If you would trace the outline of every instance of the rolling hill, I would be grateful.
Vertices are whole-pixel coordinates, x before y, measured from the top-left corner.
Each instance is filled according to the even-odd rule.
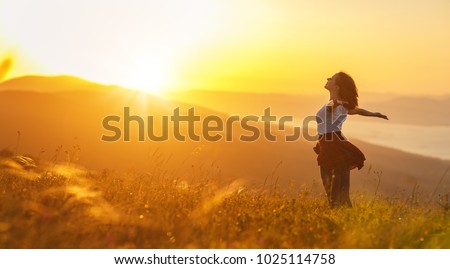
[[[147,95],[117,87],[101,85],[73,78],[61,77],[33,77],[32,83],[23,81],[19,78],[0,84],[0,144],[0,148],[19,154],[29,155],[42,162],[59,163],[75,163],[94,170],[141,171],[148,174],[155,170],[164,171],[171,179],[191,182],[197,178],[240,180],[245,181],[250,186],[261,186],[282,188],[306,185],[321,192],[321,184],[315,158],[315,153],[311,150],[316,142],[299,139],[294,142],[285,142],[280,138],[293,130],[277,131],[277,126],[272,126],[273,133],[280,139],[276,143],[262,138],[252,142],[243,142],[238,139],[240,135],[250,135],[249,131],[238,124],[234,125],[233,141],[220,140],[215,142],[209,142],[204,139],[179,141],[172,138],[163,142],[155,142],[146,137],[143,142],[138,141],[138,124],[135,120],[129,125],[132,131],[129,142],[125,141],[123,135],[115,142],[101,141],[103,135],[111,136],[113,132],[106,130],[102,123],[106,116],[114,116],[120,119],[112,125],[124,131],[125,107],[129,107],[131,115],[140,115],[144,120],[144,133],[148,131],[148,116],[152,116],[155,120],[153,133],[158,134],[162,132],[160,118],[173,116],[175,109],[179,109],[181,115],[187,115],[189,109],[194,107],[196,115],[203,119],[212,115],[226,122],[229,117],[226,113],[218,112],[204,106]],[[358,141],[354,142],[365,152],[367,159],[366,165],[362,170],[352,172],[352,190],[363,190],[374,193],[378,178],[374,171],[382,171],[379,193],[403,193],[407,195],[418,185],[423,192],[432,192],[450,162],[411,154]],[[205,98],[209,105],[219,111],[228,104],[248,103],[250,107],[258,102],[242,99],[242,95],[231,95],[227,99],[223,98],[221,103],[217,100]],[[282,105],[281,99],[268,99],[267,104],[275,106]],[[205,129],[198,123],[193,131],[198,135]],[[263,125],[254,122],[253,127],[263,134]],[[180,132],[187,136],[188,132],[186,124],[181,124]],[[313,106],[312,102],[304,103],[300,102],[297,106],[302,107]],[[168,128],[172,134],[174,126],[171,121]],[[28,90],[24,87],[31,84],[36,85]],[[290,106],[295,106],[294,99]],[[79,89],[80,81],[83,87]]]
[[[207,107],[213,107],[217,110],[230,114],[255,114],[259,115],[265,108],[270,106],[275,113],[281,115],[291,115],[299,119],[301,119],[309,115],[314,115],[317,110],[323,103],[327,101],[327,94],[323,88],[323,92],[316,94],[254,93],[247,92],[239,93],[219,91],[196,90],[181,92],[175,92],[170,95],[172,99]],[[450,96],[446,95],[433,97],[417,96],[405,96],[389,94],[380,94],[360,92],[360,106],[373,111],[381,111],[392,119],[399,123],[418,125],[441,125],[450,126],[450,118],[446,115],[450,115]]]

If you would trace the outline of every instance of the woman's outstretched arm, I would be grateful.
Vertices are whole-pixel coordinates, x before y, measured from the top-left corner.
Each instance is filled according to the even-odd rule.
[[[388,120],[388,117],[385,115],[378,112],[373,112],[360,108],[354,108],[356,109],[349,110],[348,113],[350,115],[358,115],[372,117],[377,117],[382,118]]]

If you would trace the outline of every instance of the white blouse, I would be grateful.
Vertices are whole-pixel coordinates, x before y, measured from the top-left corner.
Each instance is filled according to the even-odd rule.
[[[343,105],[339,105],[333,108],[333,101],[328,102],[330,103],[324,105],[316,114],[317,128],[318,134],[321,135],[328,133],[341,131],[343,123],[347,117],[348,111]]]

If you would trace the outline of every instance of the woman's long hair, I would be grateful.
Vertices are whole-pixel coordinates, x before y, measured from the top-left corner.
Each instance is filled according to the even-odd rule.
[[[349,110],[358,107],[358,91],[355,83],[353,79],[347,74],[343,72],[339,72],[337,77],[336,83],[339,87],[339,92],[340,100],[347,102],[342,105]]]

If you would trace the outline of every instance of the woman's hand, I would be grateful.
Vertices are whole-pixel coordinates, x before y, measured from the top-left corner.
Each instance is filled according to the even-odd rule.
[[[358,115],[372,117],[377,117],[382,118],[388,120],[388,117],[385,115],[378,112],[373,112],[360,108],[354,108],[356,109],[349,110],[348,113],[350,115]]]
[[[386,120],[389,120],[387,116],[378,112],[377,113],[376,111],[375,116]]]

